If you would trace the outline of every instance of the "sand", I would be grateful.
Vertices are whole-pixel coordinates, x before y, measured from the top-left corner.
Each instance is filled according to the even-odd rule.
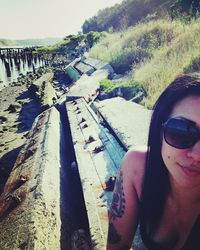
[[[21,83],[14,86],[8,86],[0,91],[0,194],[3,187],[15,162],[19,152],[25,142],[29,130],[30,130],[35,118],[40,112],[40,104],[35,98],[31,96],[28,90],[27,83]],[[12,110],[10,106],[11,104],[15,106]]]

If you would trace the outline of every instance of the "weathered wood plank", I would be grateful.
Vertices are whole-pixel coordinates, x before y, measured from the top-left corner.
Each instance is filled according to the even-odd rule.
[[[68,114],[73,140],[79,172],[82,184],[89,222],[92,239],[96,245],[96,249],[105,249],[108,221],[108,209],[111,203],[112,193],[111,191],[107,191],[105,182],[112,176],[116,174],[121,161],[121,159],[124,154],[123,150],[115,140],[115,139],[111,137],[106,129],[100,125],[98,119],[94,113],[85,102],[83,98],[80,98],[75,101],[67,102],[66,106]],[[90,143],[86,143],[90,137],[92,137],[96,140]],[[99,150],[95,147],[103,147],[98,153],[94,152]],[[118,156],[114,154],[118,151]]]
[[[102,117],[108,122],[110,126],[124,145],[128,148],[138,145],[147,145],[147,138],[149,123],[150,121],[151,111],[146,109],[142,106],[133,102],[124,100],[123,98],[117,97],[115,98],[107,99],[102,101],[96,102],[94,104],[96,108],[99,112]]]

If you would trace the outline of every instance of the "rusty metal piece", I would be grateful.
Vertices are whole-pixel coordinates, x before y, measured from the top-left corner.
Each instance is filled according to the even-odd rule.
[[[22,202],[22,200],[21,196],[17,195],[9,195],[4,198],[4,199],[0,201],[0,218],[1,220],[4,216],[5,217],[14,209]]]
[[[93,151],[93,153],[98,153],[104,150],[104,146],[103,145],[101,146],[96,146]]]
[[[115,184],[116,180],[116,176],[112,176],[106,181],[105,182],[105,187],[106,185],[105,190],[108,191],[113,191]]]
[[[82,127],[83,128],[87,128],[89,126],[85,123]]]
[[[84,122],[86,121],[85,118],[82,117],[81,122],[80,120],[79,125]]]
[[[15,189],[16,189],[23,185],[28,179],[28,177],[23,175],[20,175],[19,179],[17,181]]]
[[[88,136],[90,137],[86,140],[86,144],[93,143],[91,142],[95,141],[94,137],[92,136]]]
[[[23,175],[20,175],[19,179],[16,180],[15,185],[13,185],[13,189],[10,191],[16,190],[17,189],[25,183],[28,179],[28,177]]]
[[[19,196],[10,195],[6,197],[5,200],[7,202],[11,200],[13,203],[13,204],[18,205],[21,201],[21,200],[20,196]]]
[[[21,174],[19,178],[15,180],[11,183],[5,186],[4,193],[5,194],[9,194],[23,185],[28,179],[28,177],[23,175],[22,176]]]

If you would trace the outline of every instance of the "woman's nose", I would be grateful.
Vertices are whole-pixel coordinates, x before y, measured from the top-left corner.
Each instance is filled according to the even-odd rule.
[[[192,157],[195,161],[199,161],[200,163],[200,140],[198,141],[197,141],[195,145],[189,149],[187,155],[189,156],[187,157]]]

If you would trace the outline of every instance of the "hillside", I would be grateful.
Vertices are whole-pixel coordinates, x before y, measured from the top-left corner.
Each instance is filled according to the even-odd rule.
[[[62,40],[60,39],[62,38],[45,38],[41,39],[31,39],[17,40],[1,39],[0,40],[0,47],[3,46],[45,46],[52,45]]]
[[[83,33],[87,33],[91,31],[108,31],[110,30],[119,31],[126,28],[136,24],[138,22],[145,18],[148,20],[151,19],[157,18],[164,15],[168,14],[171,18],[182,17],[182,15],[187,16],[195,15],[199,13],[200,9],[200,4],[199,0],[139,0],[124,0],[121,4],[117,4],[109,8],[104,9],[99,11],[96,16],[94,16],[85,21],[82,26]]]
[[[119,32],[109,33],[97,44],[90,51],[90,57],[96,58],[110,63],[116,72],[123,74],[127,71],[131,71],[132,78],[129,82],[119,83],[107,82],[102,85],[104,89],[113,91],[116,88],[128,86],[130,92],[135,93],[134,88],[141,89],[142,88],[146,97],[143,99],[142,103],[147,107],[151,108],[153,104],[163,89],[178,75],[184,73],[200,72],[200,18],[193,19],[189,22],[183,22],[179,20],[173,20],[166,18],[138,24],[124,31]],[[129,93],[129,99],[133,98]]]

